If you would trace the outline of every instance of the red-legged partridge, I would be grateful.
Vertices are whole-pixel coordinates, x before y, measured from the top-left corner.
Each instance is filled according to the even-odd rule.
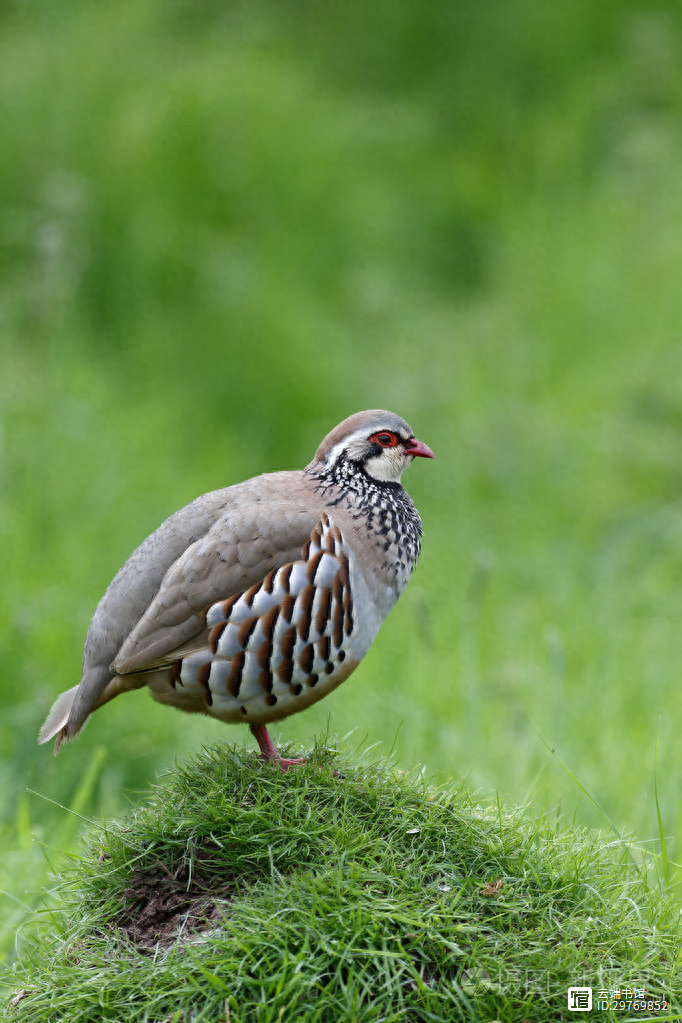
[[[293,762],[280,759],[264,726],[312,705],[345,680],[366,654],[382,623],[408,583],[420,551],[421,519],[399,479],[415,456],[433,457],[431,450],[415,438],[408,424],[394,413],[374,409],[352,415],[327,435],[306,470],[266,474],[200,497],[170,517],[134,551],[111,582],[94,613],[86,639],[81,683],[58,696],[39,735],[42,743],[56,735],[55,754],[62,740],[75,738],[93,711],[122,693],[148,684],[155,699],[188,712],[201,712],[228,722],[248,722],[265,758],[278,760],[283,771]]]

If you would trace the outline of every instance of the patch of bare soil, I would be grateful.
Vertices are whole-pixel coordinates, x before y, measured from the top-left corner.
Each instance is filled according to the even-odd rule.
[[[190,875],[188,863],[182,863],[172,871],[158,860],[156,866],[136,872],[124,893],[126,904],[121,914],[115,919],[115,923],[141,951],[154,951],[158,948],[168,948],[180,938],[189,942],[199,934],[214,927],[224,914],[226,904],[234,893],[234,888],[227,884],[216,888],[215,879],[210,880],[195,873]]]

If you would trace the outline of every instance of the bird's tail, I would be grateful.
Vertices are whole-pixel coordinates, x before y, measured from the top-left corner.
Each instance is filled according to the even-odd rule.
[[[144,686],[147,679],[144,672],[120,676],[111,674],[108,670],[97,667],[85,670],[81,683],[60,694],[54,703],[39,733],[39,743],[44,743],[56,735],[54,751],[56,756],[63,741],[68,741],[77,737],[93,712],[121,693],[126,691]]]
[[[59,695],[54,703],[39,733],[39,743],[43,744],[56,735],[54,752],[56,756],[62,740],[66,738],[66,728],[79,686],[77,685]]]

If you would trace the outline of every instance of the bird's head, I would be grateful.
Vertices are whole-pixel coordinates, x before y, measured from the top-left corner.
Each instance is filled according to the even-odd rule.
[[[429,447],[416,439],[409,425],[400,417],[393,413],[382,410],[369,410],[354,414],[345,420],[327,435],[320,445],[313,461],[308,468],[312,470],[321,468],[332,471],[342,460],[376,481],[399,483],[403,472],[412,462],[415,457],[434,457]]]

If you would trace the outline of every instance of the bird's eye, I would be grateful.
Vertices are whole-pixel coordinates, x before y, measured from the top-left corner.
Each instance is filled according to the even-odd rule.
[[[398,438],[395,433],[386,432],[382,432],[373,435],[369,438],[371,442],[375,443],[382,447],[388,448],[397,446],[398,442]]]

